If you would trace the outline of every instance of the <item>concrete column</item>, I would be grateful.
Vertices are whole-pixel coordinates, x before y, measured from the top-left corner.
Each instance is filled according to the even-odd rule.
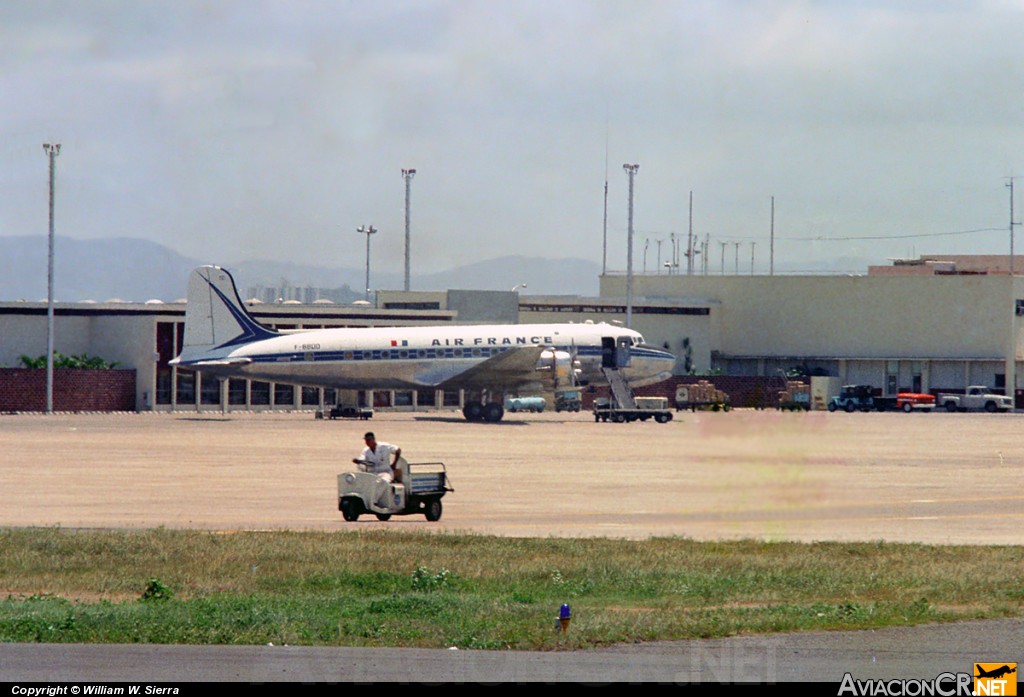
[[[171,384],[170,407],[171,412],[176,411],[177,401],[177,388],[178,370],[176,365],[171,367]],[[176,351],[178,343],[178,322],[172,322],[172,347]]]

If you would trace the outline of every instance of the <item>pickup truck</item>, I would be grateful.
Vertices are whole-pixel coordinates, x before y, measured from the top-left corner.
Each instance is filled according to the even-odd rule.
[[[969,386],[964,394],[956,394],[940,393],[937,397],[937,404],[950,412],[977,410],[984,410],[991,413],[996,412],[1009,412],[1013,407],[1012,399],[1007,396],[992,393],[987,386]]]

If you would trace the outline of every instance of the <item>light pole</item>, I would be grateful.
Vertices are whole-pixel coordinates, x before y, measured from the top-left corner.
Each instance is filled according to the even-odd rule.
[[[1010,339],[1007,355],[1005,370],[1005,392],[1011,399],[1015,408],[1016,400],[1016,357],[1017,315],[1015,286],[1014,241],[1014,227],[1021,224],[1014,221],[1014,178],[1010,177],[1007,185],[1010,195],[1010,219],[1009,223],[1010,243],[1008,272],[1010,279],[1009,284],[1011,296]]]
[[[405,182],[405,264],[404,291],[410,291],[410,230],[411,212],[410,203],[411,181],[416,173],[416,169],[401,169],[402,175]]]
[[[1010,198],[1010,222],[1009,226],[1010,238],[1009,271],[1010,276],[1014,276],[1014,227],[1021,224],[1014,222],[1014,177],[1009,177],[1006,186],[1009,190]]]
[[[634,202],[634,178],[639,168],[639,164],[624,164],[623,169],[627,172],[629,179],[628,228],[627,273],[627,293],[626,316],[626,327],[631,329],[632,311],[633,283],[633,224]]]
[[[367,226],[360,226],[355,232],[362,234],[366,234],[366,263],[365,286],[365,297],[366,301],[369,301],[370,288],[370,236],[378,231],[378,230],[371,225]]]
[[[60,151],[60,144],[43,143],[43,148],[49,159],[49,226],[48,259],[48,295],[47,318],[47,352],[46,375],[46,396],[47,402],[46,411],[49,415],[53,413],[53,386],[54,322],[54,229],[55,171],[55,160]]]

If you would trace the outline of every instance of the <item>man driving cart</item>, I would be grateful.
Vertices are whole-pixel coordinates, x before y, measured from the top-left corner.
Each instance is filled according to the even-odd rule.
[[[373,432],[366,432],[364,436],[365,447],[358,458],[354,458],[352,462],[364,468],[366,472],[377,475],[379,481],[375,495],[375,502],[381,506],[387,507],[386,495],[391,483],[395,478],[395,468],[401,455],[401,448],[385,442],[377,442]]]

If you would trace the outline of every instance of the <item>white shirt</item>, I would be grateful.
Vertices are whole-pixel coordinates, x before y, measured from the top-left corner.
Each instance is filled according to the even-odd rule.
[[[376,452],[372,451],[369,447],[365,447],[359,457],[366,462],[366,471],[379,475],[383,474],[392,475],[392,470],[391,465],[394,453],[398,450],[397,446],[387,443],[378,441],[376,444]]]

